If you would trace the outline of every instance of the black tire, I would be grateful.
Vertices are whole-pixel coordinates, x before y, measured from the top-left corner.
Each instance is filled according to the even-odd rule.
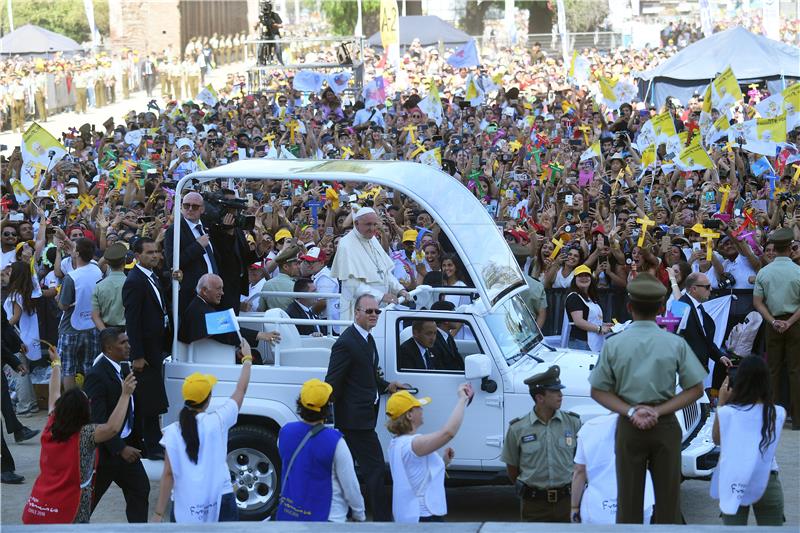
[[[251,521],[262,521],[274,512],[277,506],[280,492],[281,466],[277,443],[277,436],[274,431],[260,426],[244,425],[234,427],[229,431],[227,459],[239,511],[240,520]]]

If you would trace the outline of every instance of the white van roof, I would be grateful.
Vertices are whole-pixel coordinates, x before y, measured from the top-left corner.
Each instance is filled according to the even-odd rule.
[[[283,160],[249,159],[194,173],[183,178],[176,188],[175,217],[178,221],[181,190],[190,179],[204,180],[233,178],[286,180],[298,179],[323,181],[366,182],[387,187],[410,197],[431,215],[445,233],[461,258],[483,301],[491,308],[516,288],[526,286],[519,266],[495,222],[475,196],[455,178],[431,166],[403,161],[323,160]]]

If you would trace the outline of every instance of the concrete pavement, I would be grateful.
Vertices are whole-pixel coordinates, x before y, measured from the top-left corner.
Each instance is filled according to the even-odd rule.
[[[518,503],[511,486],[448,487],[448,522],[516,522],[518,518]],[[5,533],[7,525],[21,524],[21,512],[30,493],[31,486],[39,471],[39,437],[23,444],[14,444],[12,435],[7,441],[17,465],[17,472],[27,478],[23,485],[2,485],[0,496],[0,525]],[[796,531],[800,528],[800,432],[789,430],[787,425],[783,432],[777,450],[777,459],[780,469],[785,501],[786,526]],[[709,495],[709,482],[692,480],[683,482],[681,489],[682,511],[687,523],[693,525],[720,525],[718,505]],[[113,484],[91,518],[93,523],[121,523],[125,521],[125,504],[121,491]],[[463,524],[459,531],[513,530],[512,526]],[[34,429],[42,429],[46,420],[45,414],[41,412],[30,418],[21,418],[23,423]],[[154,508],[158,495],[159,481],[151,481],[150,510]],[[722,531],[718,527],[709,531]],[[750,524],[755,524],[751,514]]]

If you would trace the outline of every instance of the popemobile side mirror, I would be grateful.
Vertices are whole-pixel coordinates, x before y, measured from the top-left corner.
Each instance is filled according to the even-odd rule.
[[[492,363],[490,357],[485,354],[473,354],[465,357],[465,378],[468,380],[480,380],[487,378],[491,375]]]

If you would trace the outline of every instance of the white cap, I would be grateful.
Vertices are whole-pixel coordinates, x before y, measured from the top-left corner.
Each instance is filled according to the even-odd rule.
[[[176,141],[176,145],[179,150],[185,146],[190,147],[188,148],[193,149],[193,142],[189,139],[185,138],[181,138]]]
[[[358,220],[362,217],[372,213],[373,214],[375,214],[375,210],[369,207],[361,207],[356,213],[354,217],[354,220]]]

